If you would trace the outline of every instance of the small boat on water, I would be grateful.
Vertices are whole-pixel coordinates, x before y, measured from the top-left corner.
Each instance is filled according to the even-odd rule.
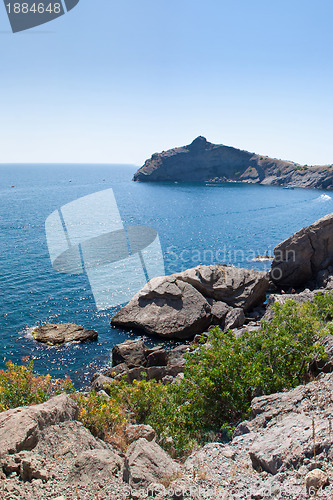
[[[291,186],[284,186],[283,189],[292,190],[296,189],[295,188]]]

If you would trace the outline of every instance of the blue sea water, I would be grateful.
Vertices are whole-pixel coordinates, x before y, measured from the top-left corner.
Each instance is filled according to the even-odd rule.
[[[164,257],[166,274],[183,270],[201,263],[206,264],[223,263],[258,269],[267,269],[270,264],[251,260],[255,255],[273,251],[274,246],[302,227],[333,211],[333,203],[329,192],[306,189],[285,190],[277,187],[241,184],[208,185],[204,184],[150,183],[135,183],[130,180],[137,167],[129,165],[35,165],[0,165],[0,281],[1,304],[0,323],[0,369],[6,360],[19,361],[24,355],[33,358],[37,371],[59,377],[69,373],[78,388],[87,385],[92,373],[110,363],[112,346],[130,337],[134,339],[137,334],[110,327],[110,320],[116,310],[97,311],[88,280],[84,274],[72,275],[59,273],[51,266],[45,234],[45,220],[56,208],[84,196],[109,188],[113,189],[124,224],[151,226],[158,231]],[[32,327],[45,322],[74,322],[98,330],[99,342],[53,347],[38,344],[31,336]],[[154,343],[158,339],[146,339]]]

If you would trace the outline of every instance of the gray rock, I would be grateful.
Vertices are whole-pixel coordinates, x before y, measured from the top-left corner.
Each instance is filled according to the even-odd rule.
[[[270,275],[273,282],[280,287],[301,287],[312,281],[317,279],[318,273],[330,267],[333,263],[333,214],[329,214],[307,227],[302,229],[278,245],[274,250],[275,257],[272,263]]]
[[[13,455],[6,455],[2,458],[0,466],[7,477],[16,475],[20,477],[21,480],[26,481],[31,481],[34,479],[39,479],[43,482],[46,482],[50,476],[46,469],[46,464],[44,459],[38,453],[29,451],[21,451],[20,453]]]
[[[76,458],[81,452],[96,449],[109,449],[109,446],[103,441],[93,436],[90,431],[79,422],[75,421],[67,421],[59,424],[53,425],[44,429],[40,433],[40,438],[37,446],[34,451],[36,452],[45,459]]]
[[[23,450],[32,450],[37,444],[39,440],[41,430],[64,421],[75,420],[78,415],[78,406],[70,397],[65,394],[60,395],[52,398],[45,403],[29,407],[20,407],[8,410],[0,414],[0,459],[5,453],[13,454]]]
[[[135,441],[136,441],[141,438],[145,438],[149,442],[154,440],[155,438],[155,432],[153,428],[149,425],[145,425],[141,424],[142,425],[132,425],[128,426],[125,430],[125,435],[128,442],[130,444]]]
[[[98,482],[102,484],[115,474],[118,474],[123,464],[123,460],[117,453],[110,449],[95,449],[91,450],[85,451],[78,456],[72,469],[69,474],[69,481],[74,483],[88,484],[93,481]]]
[[[126,454],[123,476],[124,481],[128,483],[131,487],[136,488],[147,487],[149,484],[159,482],[172,476],[181,469],[176,462],[172,460],[168,454],[159,446],[154,442],[148,442],[145,438],[141,438],[133,443],[128,447]]]
[[[31,481],[34,479],[39,479],[45,482],[49,479],[49,474],[45,467],[46,465],[44,460],[37,454],[30,452],[21,452],[20,455],[21,462],[20,463],[19,475],[23,481]]]
[[[267,274],[262,272],[236,268],[229,266],[201,266],[169,276],[154,278],[125,306],[112,318],[112,325],[142,330],[151,335],[158,335],[165,338],[193,338],[197,333],[201,333],[213,323],[222,323],[230,309],[226,306],[241,307],[246,310],[263,302],[268,286]],[[213,301],[220,301],[219,306]]]
[[[143,366],[146,364],[146,360],[145,351],[146,347],[142,339],[138,339],[134,340],[128,340],[124,342],[113,347],[112,352],[112,362],[114,367],[120,364],[125,364],[129,368],[133,368],[139,366]]]
[[[235,308],[228,312],[228,313],[225,320],[224,330],[234,329],[235,328],[239,328],[243,326],[245,322],[245,315],[243,309],[239,308]]]
[[[272,474],[276,474],[281,468],[295,468],[299,466],[306,457],[312,437],[312,419],[305,415],[290,414],[286,416],[274,425],[269,428],[264,434],[256,439],[249,452],[253,467],[260,472],[264,470]]]
[[[317,468],[308,473],[305,478],[305,482],[307,493],[312,496],[317,496],[317,493],[319,489],[323,488],[329,484],[329,478],[327,474],[323,471]]]
[[[164,366],[151,366],[153,367],[149,367],[147,370],[148,379],[150,380],[154,379],[158,381],[162,380],[165,376],[169,375],[168,368]]]
[[[113,383],[115,383],[114,382],[113,378],[108,377],[104,376],[106,375],[98,374],[98,376],[93,379],[91,383],[91,389],[97,392],[104,390],[105,390],[107,394],[108,392],[107,386]]]
[[[147,360],[146,365],[147,367],[158,366],[165,366],[167,365],[168,357],[166,350],[160,347],[155,348],[157,349],[151,350],[151,351],[147,356]]]
[[[128,371],[121,373],[116,376],[114,380],[120,380],[124,377],[126,377],[126,380],[130,383],[132,383],[134,379],[137,380],[141,380],[144,378],[148,378],[148,369],[145,367],[139,366],[141,367],[136,367],[128,370]]]
[[[266,272],[245,269],[224,265],[200,265],[194,268],[189,269],[179,274],[178,278],[190,284],[206,297],[209,297],[222,302],[232,307],[242,307],[245,311],[265,301],[268,287],[268,276]]]
[[[128,371],[129,370],[128,366],[124,363],[121,363],[109,368],[104,372],[103,373],[104,376],[111,378],[113,378],[118,375]]]
[[[231,307],[227,306],[224,302],[211,299],[207,301],[211,304],[211,308],[212,320],[212,324],[219,325],[223,330],[225,326],[225,320],[228,313],[232,310]]]
[[[168,367],[180,367],[184,368],[186,363],[186,360],[184,354],[189,352],[189,346],[185,344],[176,347],[172,349],[168,352]]]
[[[204,330],[209,326],[211,319],[210,306],[207,301],[194,287],[189,284],[177,279],[174,275],[160,278],[153,278],[139,293],[112,318],[111,324],[122,327],[130,328],[134,328],[145,331],[148,335],[158,335],[164,338],[189,338]]]
[[[91,329],[86,329],[79,325],[71,323],[57,323],[59,324],[49,323],[36,327],[32,333],[34,339],[42,343],[45,343],[49,345],[57,345],[74,341],[78,341],[83,342],[88,341],[97,340],[98,336],[97,332]]]

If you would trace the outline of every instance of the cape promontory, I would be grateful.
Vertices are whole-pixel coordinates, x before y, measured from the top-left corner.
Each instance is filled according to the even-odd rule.
[[[133,180],[145,182],[244,182],[271,185],[328,189],[333,189],[333,165],[319,166],[300,165],[294,162],[276,159],[227,146],[210,143],[204,137],[200,136],[188,145],[153,154],[134,175]]]

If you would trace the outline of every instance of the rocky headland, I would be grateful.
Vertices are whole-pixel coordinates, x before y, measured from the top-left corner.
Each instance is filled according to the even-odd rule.
[[[290,187],[302,187],[326,189],[333,189],[333,165],[317,166],[300,165],[291,161],[285,161],[276,159],[227,146],[210,143],[204,137],[200,136],[188,145],[153,154],[134,175],[133,180],[143,182],[212,182],[216,183],[229,182],[241,182]]]

